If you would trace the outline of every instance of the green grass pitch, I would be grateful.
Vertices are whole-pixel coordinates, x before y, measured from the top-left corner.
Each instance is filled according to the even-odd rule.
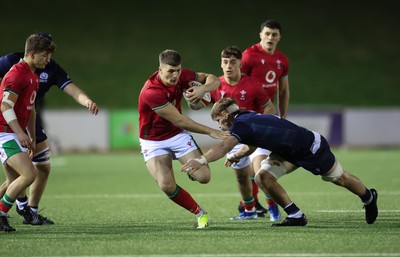
[[[399,164],[400,150],[336,150],[335,153],[345,169],[359,177],[367,186],[376,188],[379,194],[378,203],[380,211],[377,221],[372,226],[365,223],[362,205],[359,199],[346,190],[326,182],[301,169],[280,179],[291,197],[307,216],[310,221],[306,227],[284,228],[272,227],[268,218],[262,218],[252,221],[233,222],[228,219],[238,213],[236,209],[240,198],[232,170],[224,167],[222,160],[211,164],[212,178],[210,184],[204,185],[189,180],[186,175],[179,172],[179,163],[175,163],[175,176],[179,185],[191,193],[198,203],[210,213],[211,221],[209,229],[199,230],[193,228],[196,220],[193,215],[173,203],[163,194],[147,172],[141,154],[136,152],[125,152],[105,154],[76,154],[52,156],[52,173],[40,208],[44,208],[41,213],[55,221],[55,226],[37,226],[23,225],[14,208],[9,211],[9,223],[18,230],[14,233],[0,232],[0,256],[145,256],[238,257],[257,256],[262,257],[283,256],[287,257],[304,256],[320,257],[335,256],[400,256],[400,185]],[[265,207],[265,197],[259,192],[259,197]],[[0,173],[0,179],[4,181],[4,173]]]

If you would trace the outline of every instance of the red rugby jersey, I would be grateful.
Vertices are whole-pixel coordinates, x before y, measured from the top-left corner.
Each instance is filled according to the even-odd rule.
[[[144,139],[158,141],[169,139],[182,131],[182,128],[177,127],[167,120],[158,115],[155,111],[156,110],[166,106],[168,104],[172,104],[177,108],[180,113],[182,113],[181,106],[181,101],[185,90],[189,88],[188,83],[189,82],[197,79],[197,73],[191,70],[183,69],[177,84],[173,86],[165,86],[158,75],[158,71],[153,74],[145,83],[140,93],[138,102],[139,116],[139,138]]]
[[[30,114],[33,107],[39,86],[39,79],[37,75],[32,71],[27,63],[21,61],[13,66],[5,75],[1,82],[0,91],[0,99],[4,98],[3,97],[4,91],[10,91],[18,95],[18,97],[14,107],[15,114],[22,129],[25,129],[27,126]],[[4,118],[0,111],[0,125],[8,125]]]
[[[250,110],[258,112],[263,114],[265,106],[269,103],[270,99],[268,95],[257,80],[253,79],[243,74],[240,80],[236,85],[231,85],[226,82],[224,76],[220,76],[219,79],[221,83],[219,87],[214,91],[211,92],[213,102],[216,102],[222,98],[230,98],[235,99],[240,109],[245,110]]]
[[[273,55],[271,55],[265,51],[259,43],[257,43],[248,48],[243,52],[242,59],[242,64],[241,71],[249,76],[258,80],[262,85],[262,86],[267,92],[270,97],[270,99],[274,100],[274,96],[277,90],[277,87],[281,78],[287,76],[289,71],[289,62],[287,57],[280,51],[276,48]]]

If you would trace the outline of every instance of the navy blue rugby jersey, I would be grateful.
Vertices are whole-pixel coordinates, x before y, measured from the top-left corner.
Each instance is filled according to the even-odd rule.
[[[280,155],[288,160],[294,160],[311,154],[310,149],[314,141],[314,133],[303,127],[301,127],[287,120],[278,117],[274,115],[260,114],[249,111],[242,111],[236,116],[232,125],[229,129],[230,133],[238,139],[240,143],[263,148]]]
[[[46,93],[51,87],[51,86],[55,85],[62,90],[72,81],[68,75],[60,65],[56,63],[52,58],[47,66],[46,65],[45,69],[36,69],[35,72],[39,77],[40,81],[39,88],[36,99],[35,104],[39,103],[43,98]],[[24,56],[24,52],[14,52],[16,53],[11,53],[4,56],[0,57],[0,78],[4,77],[4,76],[14,64],[18,63]]]

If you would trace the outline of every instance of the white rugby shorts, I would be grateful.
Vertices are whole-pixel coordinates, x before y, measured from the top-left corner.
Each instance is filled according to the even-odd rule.
[[[239,162],[232,164],[231,167],[236,170],[245,168],[251,164],[251,161],[249,156],[248,156],[241,158]],[[234,153],[240,149],[243,145],[244,144],[239,143],[229,152],[228,152],[227,156],[232,153]]]
[[[1,162],[4,163],[6,162],[8,158],[17,153],[23,152],[27,152],[28,149],[22,146],[21,145],[15,133],[0,133],[0,148]]]
[[[144,157],[145,162],[154,157],[160,156],[162,155],[169,154],[173,156],[173,159],[177,159],[199,148],[191,135],[186,131],[182,131],[182,132],[171,138],[165,140],[159,141],[140,139],[141,151]]]
[[[269,156],[271,152],[272,151],[270,151],[266,149],[260,148],[258,148],[249,156],[251,161],[253,161],[254,158],[261,155]]]

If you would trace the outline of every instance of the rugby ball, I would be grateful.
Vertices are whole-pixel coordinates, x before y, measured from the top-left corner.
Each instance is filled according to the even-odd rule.
[[[211,104],[211,96],[210,92],[206,92],[201,100],[195,103],[192,103],[187,100],[186,96],[186,92],[184,93],[185,101],[186,99],[188,103],[190,108],[196,110],[200,109]],[[202,86],[204,85],[200,82],[196,81],[192,81],[188,82],[188,84],[190,87]]]

